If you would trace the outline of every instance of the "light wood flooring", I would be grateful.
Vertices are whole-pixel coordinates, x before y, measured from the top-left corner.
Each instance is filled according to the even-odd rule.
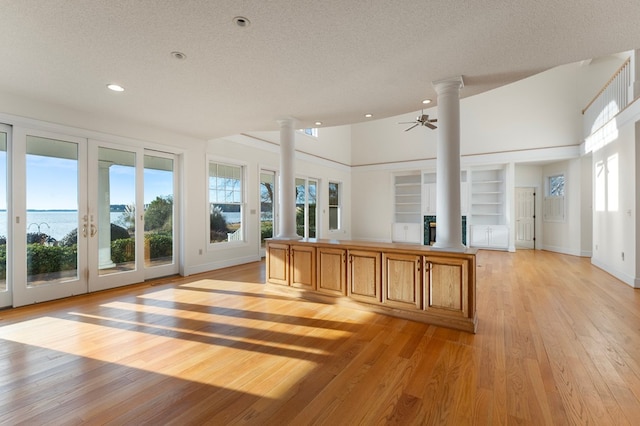
[[[341,307],[289,299],[264,291],[264,263],[254,263],[184,278],[174,277],[115,290],[0,312],[0,425],[145,424],[275,424],[369,425],[374,424],[468,425],[532,424],[624,425],[640,423],[640,293],[593,266],[588,259],[536,251],[501,252],[481,251],[478,256],[478,331],[475,335]]]

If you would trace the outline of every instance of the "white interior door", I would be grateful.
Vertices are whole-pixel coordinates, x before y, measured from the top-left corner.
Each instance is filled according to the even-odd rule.
[[[516,190],[516,234],[515,243],[517,247],[535,249],[535,188],[525,187],[518,187]]]

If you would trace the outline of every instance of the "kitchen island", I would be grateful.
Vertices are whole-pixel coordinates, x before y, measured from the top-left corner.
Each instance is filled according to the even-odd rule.
[[[267,239],[266,278],[268,290],[304,299],[347,306],[469,332],[475,333],[477,324],[476,305],[476,249],[468,249],[463,252],[436,250],[429,246],[344,240],[306,239]]]

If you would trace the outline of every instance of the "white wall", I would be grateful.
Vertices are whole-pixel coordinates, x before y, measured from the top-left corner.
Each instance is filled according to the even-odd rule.
[[[638,274],[636,270],[637,257],[636,246],[637,171],[636,148],[636,125],[635,120],[618,127],[618,137],[592,153],[593,181],[593,251],[592,262],[630,285],[634,285],[637,281]],[[621,253],[625,253],[624,260]]]

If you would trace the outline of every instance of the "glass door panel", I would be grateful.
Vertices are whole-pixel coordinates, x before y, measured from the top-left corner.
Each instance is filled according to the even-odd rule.
[[[141,263],[144,248],[142,242],[143,236],[141,211],[142,199],[139,195],[143,192],[139,187],[142,181],[142,150],[129,150],[118,145],[89,141],[89,216],[88,220],[89,234],[89,291],[96,291],[144,281],[144,269]]]
[[[313,179],[295,178],[296,194],[296,226],[297,234],[305,238],[316,238],[317,234],[317,226],[316,222],[317,212],[317,195],[318,181]]]
[[[308,215],[308,238],[317,238],[317,194],[318,182],[315,180],[308,180],[308,195],[307,199],[308,209],[307,207]]]
[[[78,144],[64,141],[32,136],[26,136],[26,210],[27,278],[27,287],[39,286],[57,282],[74,280],[78,280],[78,259],[77,232],[79,220],[78,201],[79,168],[78,159]]]
[[[13,306],[19,306],[87,292],[86,267],[86,240],[82,230],[86,230],[81,219],[86,202],[82,185],[86,178],[86,166],[82,160],[86,153],[86,144],[82,139],[14,128],[13,137],[18,143],[12,144],[12,154],[15,159],[12,164],[15,187],[23,187],[24,191],[12,191],[10,230],[13,257],[11,261],[13,268]]]
[[[136,153],[108,148],[98,147],[98,200],[96,212],[97,216],[98,250],[99,259],[98,274],[103,275],[136,270],[136,201],[135,197],[136,181]]]
[[[144,220],[144,268],[155,268],[175,263],[174,252],[174,225],[175,221],[174,206],[174,158],[153,154],[144,154],[144,203],[145,207]]]
[[[260,234],[261,232],[260,242],[261,254],[264,255],[265,245],[265,239],[274,237],[275,204],[275,196],[276,192],[275,183],[275,172],[271,171],[261,171],[260,176]]]
[[[11,253],[7,249],[9,242],[8,222],[7,185],[8,162],[7,161],[8,142],[10,129],[8,126],[0,125],[0,308],[12,305],[11,287],[8,281],[8,275],[7,260]]]

